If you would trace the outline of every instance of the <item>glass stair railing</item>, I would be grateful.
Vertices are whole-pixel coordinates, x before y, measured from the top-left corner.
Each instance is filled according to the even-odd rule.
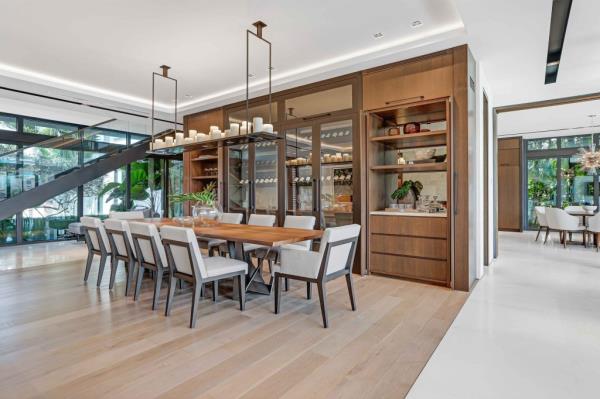
[[[111,157],[128,149],[143,147],[147,148],[151,137],[138,134],[128,134],[122,130],[123,122],[115,119],[110,119],[98,124],[65,134],[57,136],[53,136],[22,148],[11,148],[7,146],[0,147],[0,204],[11,201],[27,192],[48,184],[61,177]]]

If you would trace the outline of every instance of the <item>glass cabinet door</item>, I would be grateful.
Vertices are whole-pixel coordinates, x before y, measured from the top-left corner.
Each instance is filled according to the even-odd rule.
[[[228,150],[228,208],[230,212],[240,212],[247,215],[250,207],[249,198],[250,185],[249,170],[249,165],[248,161],[249,155],[248,145],[243,145],[231,146]]]
[[[353,155],[353,148],[352,144],[353,134],[352,120],[320,124],[320,183],[319,192],[320,228],[325,228],[351,224],[353,220],[352,206],[353,194],[353,169],[352,165]]]
[[[261,214],[276,214],[278,209],[278,197],[277,184],[278,180],[277,163],[278,144],[273,141],[254,143],[254,177],[254,200],[253,207],[255,212]]]
[[[289,129],[285,132],[286,136],[286,165],[287,177],[286,181],[287,199],[287,209],[286,214],[295,215],[313,215],[316,207],[314,203],[314,191],[315,187],[313,183],[314,179],[312,162],[313,132],[312,126]]]

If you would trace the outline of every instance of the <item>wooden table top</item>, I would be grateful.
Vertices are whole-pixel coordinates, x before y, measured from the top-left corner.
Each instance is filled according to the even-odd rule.
[[[193,227],[194,232],[198,236],[237,242],[249,243],[273,247],[309,240],[317,239],[321,237],[323,233],[321,230],[311,230],[291,228],[257,226],[241,224],[230,224],[220,223],[207,227]],[[159,228],[166,225],[170,226],[187,227],[192,228],[192,226],[183,224],[176,219],[166,218],[155,218],[153,219],[143,219],[143,222],[153,223]]]

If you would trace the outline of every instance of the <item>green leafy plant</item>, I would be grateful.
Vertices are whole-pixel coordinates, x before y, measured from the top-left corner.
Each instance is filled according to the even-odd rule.
[[[204,204],[212,206],[215,202],[217,198],[216,190],[216,186],[215,182],[211,182],[204,187],[202,191],[198,192],[191,193],[175,194],[169,196],[171,202],[176,203],[182,203],[187,201],[200,202]]]
[[[418,181],[407,180],[403,182],[403,184],[392,193],[391,196],[392,199],[398,201],[404,199],[411,191],[417,199],[418,198],[423,188],[422,182]]]
[[[127,189],[127,180],[120,183],[116,182],[111,182],[104,185],[97,195],[102,196],[108,194],[104,202],[109,202],[113,200],[118,200],[116,204],[111,206],[111,211],[122,211],[130,209],[133,205],[133,201],[150,201],[149,207],[154,210],[154,198],[151,192],[154,188],[160,186],[161,176],[160,172],[155,171],[153,175],[154,180],[152,186],[149,178],[148,169],[149,166],[147,162],[135,162],[130,164],[130,203],[126,204],[124,200]]]

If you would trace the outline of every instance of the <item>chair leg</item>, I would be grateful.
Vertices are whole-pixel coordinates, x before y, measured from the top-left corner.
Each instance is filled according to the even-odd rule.
[[[127,276],[126,287],[125,296],[129,296],[131,291],[131,287],[134,277],[134,272],[136,264],[135,260],[131,260],[127,265]]]
[[[155,273],[155,279],[154,294],[153,299],[152,310],[154,310],[157,308],[159,299],[163,276],[163,270],[159,268]]]
[[[111,269],[110,278],[109,289],[111,290],[113,289],[116,276],[117,268],[118,268],[119,260],[114,257],[111,260]]]
[[[195,284],[194,287],[192,302],[191,316],[190,323],[190,328],[195,328],[197,315],[198,302],[200,298],[200,288],[201,288],[199,284]]]
[[[281,292],[280,277],[278,273],[275,273],[274,278],[274,312],[275,314],[279,314],[280,310],[280,302]]]
[[[567,236],[566,231],[563,231],[563,245],[565,249],[567,246]]]
[[[91,268],[93,257],[94,256],[92,252],[88,252],[84,277],[84,282],[87,282]]]
[[[326,294],[326,290],[325,281],[320,281],[322,282],[317,282],[317,286],[319,297],[324,328],[328,328],[328,317],[327,313]]]
[[[245,273],[243,273],[237,276],[238,287],[238,295],[240,307],[240,311],[244,311],[245,309]]]
[[[356,311],[356,304],[354,290],[352,278],[352,273],[350,272],[345,276],[346,280],[350,297],[351,307],[353,311]]]
[[[169,275],[168,290],[168,291],[165,310],[165,316],[169,316],[171,311],[171,308],[174,296],[176,286],[176,282],[177,278],[172,276],[173,275]]]
[[[286,278],[284,280],[284,289],[286,292],[289,291],[289,280],[290,279]]]
[[[539,227],[536,237],[535,241],[537,242],[541,233],[542,227],[543,226],[539,226]]]
[[[101,255],[99,268],[97,282],[97,287],[100,287],[102,279],[106,261],[108,260],[108,257],[106,256],[102,256]]]
[[[307,300],[311,300],[312,296],[312,287],[310,282],[307,282]]]
[[[544,240],[544,244],[548,243],[547,242],[550,231],[549,227],[547,227],[546,230],[545,238]]]
[[[217,301],[218,291],[218,280],[214,280],[216,281],[213,281],[213,287],[212,298],[213,302],[215,302]]]
[[[134,300],[138,300],[139,296],[141,292],[141,288],[143,277],[145,270],[145,268],[140,264],[138,268],[136,283],[136,285],[134,295]]]

